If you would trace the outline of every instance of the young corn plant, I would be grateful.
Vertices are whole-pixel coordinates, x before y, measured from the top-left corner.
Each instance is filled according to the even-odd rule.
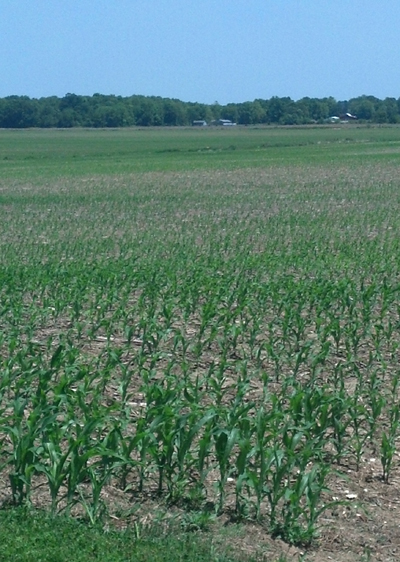
[[[54,411],[48,399],[50,371],[34,367],[22,373],[16,385],[14,397],[10,405],[13,411],[6,417],[4,430],[8,437],[11,444],[11,450],[6,449],[6,465],[12,465],[9,477],[13,500],[17,506],[30,501],[30,497],[32,478],[36,471],[40,452],[40,438],[42,430],[49,422],[54,420]],[[37,377],[36,390],[32,389],[34,377]]]
[[[359,470],[361,461],[369,435],[367,428],[368,413],[360,395],[357,392],[352,398],[349,405],[348,412],[350,419],[350,424],[353,430],[352,440],[352,448],[354,452],[357,472]]]
[[[30,496],[32,477],[35,472],[35,467],[37,454],[36,441],[39,436],[39,428],[36,422],[36,415],[31,414],[25,426],[22,420],[26,405],[20,397],[14,400],[13,407],[14,413],[13,420],[8,420],[8,424],[4,428],[11,444],[11,451],[6,450],[6,460],[2,467],[11,465],[11,469],[9,477],[14,505],[22,505],[25,501],[30,502]]]
[[[368,391],[365,400],[368,410],[368,415],[367,419],[369,427],[368,430],[368,436],[372,443],[373,442],[376,434],[380,418],[387,401],[382,391],[382,382],[379,377],[376,368],[371,372],[367,387]]]
[[[382,432],[380,453],[381,453],[382,476],[384,483],[389,483],[389,479],[394,455],[396,451],[396,441],[399,435],[400,415],[400,405],[396,403],[391,406],[389,413],[389,427],[388,432]]]
[[[89,520],[90,524],[94,525],[103,519],[107,512],[107,506],[101,496],[102,491],[109,478],[109,474],[100,473],[96,470],[96,466],[89,466],[86,471],[86,476],[89,480],[90,486],[88,494],[81,485],[78,488],[79,499],[75,502],[80,504]]]
[[[177,422],[175,441],[175,450],[176,452],[174,462],[174,490],[178,497],[183,497],[185,490],[193,479],[193,474],[197,461],[195,452],[196,450],[196,441],[199,437],[203,428],[214,418],[215,414],[213,410],[203,413],[200,408],[194,407],[191,412],[180,416]],[[204,488],[202,484],[202,480],[200,477],[200,481],[195,481],[195,488],[197,495],[201,497],[204,492]]]
[[[250,485],[251,481],[250,472],[251,461],[255,454],[256,449],[253,445],[253,438],[255,427],[251,419],[247,418],[242,421],[240,436],[237,444],[238,452],[235,464],[236,468],[235,508],[235,510],[239,517],[249,517],[252,504],[250,497]],[[247,492],[245,495],[244,490]]]
[[[213,432],[215,456],[217,460],[219,475],[217,482],[217,487],[219,495],[218,504],[218,513],[222,513],[226,497],[226,487],[228,479],[233,469],[231,462],[231,457],[234,446],[237,444],[240,434],[238,428],[222,428],[218,426],[215,427]]]
[[[333,506],[339,503],[336,501],[322,503],[322,492],[330,492],[325,483],[328,477],[331,472],[331,468],[327,465],[316,464],[309,470],[302,471],[300,468],[296,477],[293,483],[287,487],[284,496],[281,521],[279,531],[280,534],[287,542],[299,545],[309,546],[317,536],[318,532],[318,521],[322,513]]]
[[[264,501],[269,495],[271,486],[270,481],[270,464],[274,462],[273,443],[276,436],[276,428],[280,427],[282,420],[282,414],[279,402],[275,396],[271,396],[272,406],[268,411],[263,405],[257,410],[254,420],[254,434],[255,438],[254,449],[254,460],[247,467],[246,472],[247,480],[246,484],[249,489],[249,494],[254,497],[255,516],[256,520],[261,520],[262,517],[261,508]]]

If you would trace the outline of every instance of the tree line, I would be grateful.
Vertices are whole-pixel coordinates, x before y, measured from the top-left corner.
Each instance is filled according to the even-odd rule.
[[[373,96],[362,96],[345,101],[336,101],[333,97],[321,98],[304,97],[296,102],[289,97],[273,97],[267,100],[259,99],[252,101],[222,105],[217,102],[210,104],[195,103],[160,97],[135,95],[127,97],[97,94],[86,96],[69,93],[61,98],[55,96],[38,98],[31,98],[27,96],[10,96],[0,99],[0,128],[19,128],[38,127],[43,128],[153,126],[180,126],[189,125],[195,120],[204,120],[208,122],[220,119],[228,119],[241,125],[261,124],[298,125],[324,122],[332,116],[343,116],[349,113],[356,116],[361,122],[386,123],[400,123],[400,98],[387,98],[381,100]]]

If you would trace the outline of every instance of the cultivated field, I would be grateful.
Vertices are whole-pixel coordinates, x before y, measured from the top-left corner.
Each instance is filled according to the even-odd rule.
[[[400,128],[364,128],[347,125],[343,127],[125,130],[0,131],[0,350],[0,500],[85,515],[92,523],[102,518],[120,527],[178,520],[183,529],[207,531],[217,544],[228,540],[243,561],[250,554],[263,553],[266,560],[315,560],[356,561],[369,560],[394,561],[400,558],[399,525],[400,458],[397,452],[400,426]]]

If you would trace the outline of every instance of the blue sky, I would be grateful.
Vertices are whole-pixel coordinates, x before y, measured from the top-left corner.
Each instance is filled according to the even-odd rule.
[[[97,93],[127,96],[134,94],[153,95],[207,103],[217,101],[222,104],[278,96],[289,96],[296,100],[305,96],[316,97],[332,96],[341,101],[364,94],[380,97],[400,97],[400,0],[70,0],[0,0],[0,97],[16,94],[38,97],[71,93],[91,95]]]

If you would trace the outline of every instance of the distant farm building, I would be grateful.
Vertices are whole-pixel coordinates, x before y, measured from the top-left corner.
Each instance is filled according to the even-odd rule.
[[[217,126],[236,126],[236,123],[235,123],[228,119],[217,119],[219,120],[212,121],[211,124]]]
[[[345,123],[349,121],[356,120],[357,120],[357,117],[349,113],[345,113],[338,116],[333,116],[329,117],[326,121],[332,123]]]
[[[192,126],[207,126],[207,122],[204,120],[195,120],[192,122]]]
[[[341,114],[340,116],[340,120],[342,121],[357,120],[357,117],[353,115],[352,114],[347,112],[348,113]]]

